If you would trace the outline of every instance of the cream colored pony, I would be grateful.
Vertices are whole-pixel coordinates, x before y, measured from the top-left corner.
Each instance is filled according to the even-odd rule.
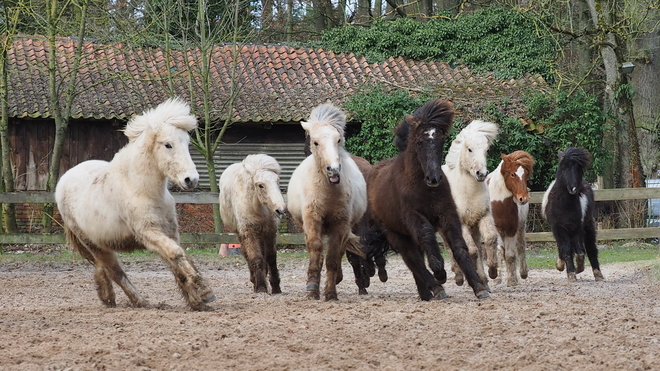
[[[488,282],[483,266],[483,254],[481,246],[482,236],[487,250],[489,268],[494,267],[494,271],[489,269],[489,274],[497,275],[497,250],[502,244],[492,216],[488,188],[484,181],[488,175],[487,164],[487,151],[499,132],[496,124],[479,120],[475,120],[465,127],[457,136],[452,143],[445,159],[446,162],[442,169],[450,184],[452,196],[456,204],[458,213],[461,220],[463,236],[467,244],[471,259],[479,276],[484,282]],[[462,285],[464,280],[462,271],[452,257],[452,269],[455,274],[455,280],[458,285]]]
[[[222,174],[219,181],[219,190],[220,212],[223,224],[229,232],[237,233],[243,255],[248,263],[250,274],[250,279],[253,284],[254,292],[268,292],[265,276],[270,275],[270,285],[272,294],[281,293],[279,272],[276,261],[276,237],[280,220],[285,215],[286,205],[280,190],[279,180],[280,166],[274,158],[264,154],[254,154],[246,157],[242,162],[230,165]]]
[[[288,186],[288,209],[294,219],[302,225],[310,258],[307,283],[307,298],[320,299],[319,286],[323,262],[324,236],[328,237],[326,268],[325,300],[337,300],[336,286],[343,278],[341,267],[341,261],[345,252],[349,251],[364,257],[359,239],[351,230],[353,225],[358,222],[367,209],[366,185],[364,177],[349,154],[344,148],[344,130],[346,123],[346,115],[338,108],[328,102],[313,109],[308,121],[300,123],[310,137],[311,154],[295,169]]]
[[[62,216],[67,239],[74,249],[95,266],[95,277],[99,299],[108,307],[116,307],[113,281],[123,289],[133,306],[140,307],[146,306],[147,302],[137,291],[126,276],[114,253],[145,249],[158,253],[168,264],[184,297],[192,309],[203,309],[216,298],[180,245],[177,218],[174,199],[167,188],[167,178],[182,189],[195,188],[199,175],[189,153],[189,131],[197,127],[196,117],[191,115],[188,104],[178,99],[169,99],[157,107],[131,119],[124,131],[130,142],[116,154],[111,162],[95,160],[86,161],[70,169],[60,179],[55,192],[58,209]]]

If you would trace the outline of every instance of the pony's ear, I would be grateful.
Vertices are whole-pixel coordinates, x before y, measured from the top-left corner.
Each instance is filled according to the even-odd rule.
[[[301,125],[303,129],[307,132],[309,132],[310,126],[312,126],[308,123],[310,122],[305,121],[301,121]]]
[[[418,126],[419,124],[419,120],[417,120],[415,116],[408,114],[406,114],[404,118],[404,119],[410,126],[414,128]]]
[[[501,158],[503,161],[507,161],[505,160],[509,158],[508,157],[506,154],[502,153],[501,154]]]
[[[562,160],[564,158],[565,152],[560,150],[558,150],[558,156],[559,160]]]

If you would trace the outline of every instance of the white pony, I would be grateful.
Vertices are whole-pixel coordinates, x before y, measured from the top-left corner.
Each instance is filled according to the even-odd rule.
[[[219,181],[219,192],[220,212],[223,223],[229,232],[235,232],[241,245],[241,252],[248,263],[250,274],[250,279],[253,284],[254,292],[267,292],[266,277],[269,273],[271,290],[273,294],[281,293],[279,273],[276,262],[276,237],[279,223],[286,211],[286,205],[280,190],[279,180],[280,166],[274,158],[264,154],[254,154],[246,157],[242,162],[230,165],[222,174]]]
[[[142,307],[148,304],[127,278],[116,257],[115,252],[126,252],[141,249],[145,249],[158,253],[168,264],[185,299],[193,310],[203,309],[216,298],[180,245],[177,218],[174,199],[167,189],[167,178],[182,189],[195,188],[199,175],[189,153],[189,131],[197,127],[196,117],[191,115],[188,104],[178,99],[168,99],[157,107],[131,119],[124,131],[130,142],[116,154],[111,162],[95,160],[86,161],[68,170],[58,182],[55,194],[58,208],[62,216],[67,239],[74,249],[95,266],[95,277],[99,299],[108,307],[116,307],[112,280],[122,288],[133,306]]]
[[[489,272],[492,279],[493,271],[490,267],[495,267],[494,275],[497,271],[497,249],[502,243],[494,223],[487,186],[484,182],[488,174],[487,165],[487,151],[499,132],[496,124],[479,120],[475,120],[465,127],[452,142],[442,169],[450,184],[452,196],[456,204],[458,213],[461,220],[463,237],[467,244],[471,259],[478,274],[484,282],[488,282],[483,266],[483,255],[481,245],[482,236],[487,249]],[[455,280],[458,285],[462,285],[464,280],[463,274],[458,265],[452,257],[452,269],[455,274]]]
[[[311,155],[304,159],[293,173],[288,186],[288,209],[294,220],[302,224],[310,260],[308,269],[307,296],[312,299],[320,299],[319,287],[323,260],[323,237],[328,236],[326,267],[327,273],[325,291],[325,300],[337,300],[336,286],[343,278],[341,267],[341,261],[345,252],[349,251],[364,257],[359,239],[351,230],[354,224],[358,222],[367,209],[367,199],[365,179],[352,158],[344,148],[344,130],[346,123],[346,115],[339,108],[329,103],[318,106],[312,110],[308,121],[300,123],[310,137]]]

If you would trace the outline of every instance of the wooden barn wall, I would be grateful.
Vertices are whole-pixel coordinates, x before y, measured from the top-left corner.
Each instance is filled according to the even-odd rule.
[[[11,158],[15,179],[15,187],[17,191],[26,191],[45,190],[48,173],[48,168],[51,158],[55,129],[53,120],[13,120],[10,129]],[[60,170],[62,174],[71,167],[81,162],[92,159],[111,160],[114,154],[128,141],[120,130],[123,126],[123,122],[95,121],[74,121],[69,126],[67,133]]]

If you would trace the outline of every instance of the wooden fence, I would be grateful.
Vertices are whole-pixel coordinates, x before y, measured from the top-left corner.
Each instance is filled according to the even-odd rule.
[[[625,189],[615,189],[595,190],[595,201],[618,201],[640,199],[660,199],[660,188],[627,188]],[[4,234],[0,233],[0,245],[5,244],[66,244],[64,233],[51,234],[34,233]],[[598,231],[598,240],[645,239],[654,238],[660,238],[660,227],[648,227],[644,228],[602,229]],[[237,243],[236,235],[228,233],[181,233],[181,244],[204,244]],[[14,193],[0,193],[0,203],[43,203],[54,202],[54,194],[44,192],[16,192]],[[218,203],[218,195],[210,192],[203,192],[191,193],[174,193],[176,203],[197,204],[211,204]],[[304,236],[299,233],[279,233],[278,238],[278,244],[304,245]],[[532,242],[552,242],[554,239],[551,232],[536,232],[527,234],[527,241]],[[544,192],[532,192],[530,203],[541,203]]]

